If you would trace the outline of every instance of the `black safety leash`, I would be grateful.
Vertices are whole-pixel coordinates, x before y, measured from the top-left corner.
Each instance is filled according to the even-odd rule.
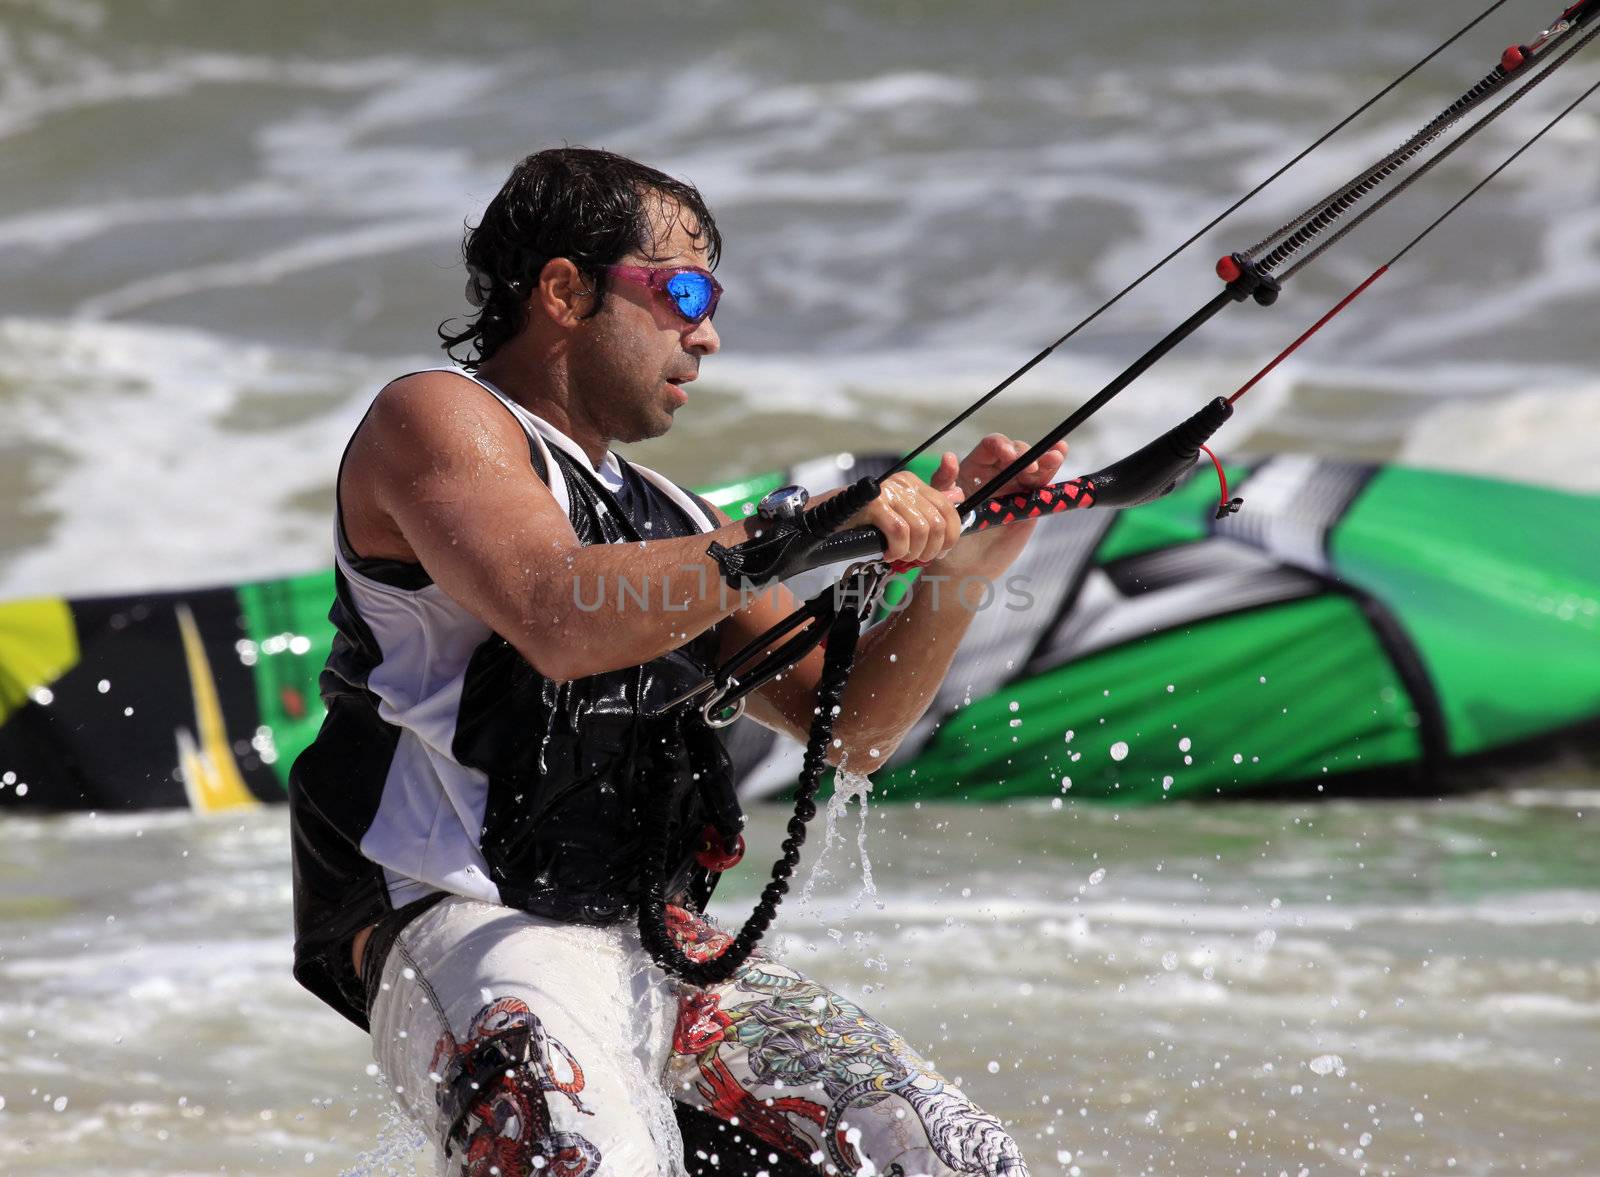
[[[691,984],[706,985],[724,982],[746,961],[768,929],[786,893],[807,835],[807,825],[817,812],[815,799],[825,772],[835,723],[853,664],[858,637],[870,606],[871,588],[865,571],[850,578],[851,585],[844,593],[827,592],[829,615],[822,633],[825,650],[817,691],[816,715],[808,735],[794,807],[780,855],[771,868],[770,878],[750,916],[731,942],[716,954],[690,955],[672,934],[667,917],[665,887],[670,868],[668,863],[671,823],[665,800],[647,851],[644,876],[646,889],[640,903],[638,924],[642,942],[658,965]],[[663,790],[664,798],[670,798],[671,790]]]
[[[1598,36],[1600,27],[1574,35],[1600,13],[1600,0],[1579,0],[1530,42],[1506,49],[1496,66],[1396,149],[1252,247],[1223,257],[1216,266],[1225,287],[1005,468],[968,495],[958,506],[966,533],[1073,509],[1131,506],[1161,497],[1191,468],[1210,437],[1231,416],[1235,402],[1598,88],[1591,86],[1368,277],[1228,398],[1219,398],[1142,449],[1095,473],[1020,494],[996,493],[1229,304],[1250,300],[1267,307],[1276,302],[1283,283],[1470,139]],[[881,563],[851,570],[844,581],[816,595],[791,616],[751,642],[705,681],[668,704],[668,709],[695,700],[708,721],[798,662],[824,640],[828,647],[789,836],[755,911],[722,957],[693,960],[674,942],[666,926],[663,890],[668,856],[665,822],[647,867],[647,896],[640,909],[640,932],[658,965],[698,984],[727,978],[747,957],[775,915],[803,843],[862,621],[888,569]],[[872,526],[838,532],[842,523],[875,498],[884,479],[908,464],[1460,36],[1502,5],[1499,1],[957,416],[877,478],[865,478],[812,508],[800,488],[786,488],[763,502],[759,535],[736,546],[709,548],[730,587],[743,591],[843,560],[881,558],[884,537]],[[1510,93],[1369,206],[1347,217],[1366,199],[1462,119],[1509,89]],[[1228,498],[1224,478],[1218,516],[1237,510],[1240,500]],[[1341,228],[1311,249],[1312,243],[1341,219]],[[1305,250],[1280,277],[1273,271]]]

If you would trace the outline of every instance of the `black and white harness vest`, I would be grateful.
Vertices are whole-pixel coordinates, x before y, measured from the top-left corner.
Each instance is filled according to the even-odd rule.
[[[702,906],[714,881],[693,859],[705,826],[736,831],[740,818],[729,764],[718,735],[691,708],[656,717],[660,705],[711,671],[717,650],[714,630],[651,662],[558,684],[544,677],[510,645],[443,592],[420,566],[356,557],[336,526],[336,599],[330,614],[337,632],[320,687],[329,713],[317,738],[292,767],[290,791],[296,923],[295,974],[302,983],[356,1023],[365,1026],[365,994],[348,958],[354,932],[440,894],[465,895],[564,921],[595,924],[626,919],[636,909],[642,845],[662,813],[673,830],[669,892]],[[468,375],[505,406],[529,435],[531,463],[568,515],[583,545],[695,535],[718,525],[710,505],[654,473],[610,456],[598,475],[576,444],[486,383]],[[603,586],[579,584],[580,606],[592,606]],[[651,592],[651,607],[660,607],[661,586],[631,586]],[[620,585],[605,584],[607,607],[614,606]]]

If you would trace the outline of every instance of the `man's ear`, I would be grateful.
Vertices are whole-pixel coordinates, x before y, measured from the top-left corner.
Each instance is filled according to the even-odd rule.
[[[555,323],[562,326],[575,326],[593,307],[594,292],[577,267],[570,259],[559,257],[547,261],[540,272],[536,288],[530,295],[531,310],[536,307]]]

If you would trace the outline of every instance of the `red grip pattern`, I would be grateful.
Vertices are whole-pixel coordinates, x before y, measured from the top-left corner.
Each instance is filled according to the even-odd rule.
[[[979,504],[972,530],[976,532],[992,527],[1071,510],[1093,507],[1095,500],[1095,488],[1093,483],[1084,477],[1039,488],[1032,492],[998,496]]]
[[[984,501],[976,509],[971,534],[994,527],[1076,509],[1093,507],[1097,488],[1086,476],[1075,479],[1042,487],[1032,492],[998,496]],[[890,564],[891,571],[898,573],[922,566],[913,561],[897,561]]]

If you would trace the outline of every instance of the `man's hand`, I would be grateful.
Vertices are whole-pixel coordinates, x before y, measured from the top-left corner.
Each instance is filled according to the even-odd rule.
[[[1032,522],[1013,524],[963,539],[957,547],[961,524],[954,506],[1025,452],[1029,445],[995,433],[985,436],[965,459],[958,460],[954,452],[945,452],[929,484],[904,470],[884,481],[878,498],[846,522],[842,530],[868,525],[875,527],[886,537],[885,560],[924,564],[939,560],[952,571],[986,573],[1002,572],[1020,553],[1032,530]],[[1050,482],[1060,469],[1068,447],[1062,440],[1020,472],[997,494],[1031,491]]]
[[[978,607],[958,589],[914,594],[907,608],[864,636],[835,733],[853,768],[870,772],[885,761],[932,699]],[[1028,447],[999,435],[985,437],[963,463],[952,453],[945,454],[930,484],[904,471],[885,480],[878,500],[847,521],[846,528],[872,524],[887,536],[887,560],[939,561],[932,569],[944,580],[969,576],[997,579],[1025,544],[1031,525],[1015,524],[958,539],[960,524],[954,505],[1010,463]],[[813,717],[823,652],[815,649],[790,672],[771,681],[750,697],[750,715],[768,726],[803,740]],[[781,585],[734,615],[720,636],[725,657],[787,615],[795,602]],[[1059,470],[1067,447],[1061,442],[1013,480],[1007,490],[1031,490],[1050,481]]]
[[[964,459],[958,461],[954,452],[945,452],[930,484],[957,503],[995,476],[1030,447],[1026,444],[995,433],[985,436]],[[952,573],[995,576],[1004,571],[1022,552],[1037,520],[992,528],[962,540],[959,546],[941,561],[941,569]],[[1061,469],[1067,450],[1067,442],[1059,441],[994,494],[1028,493],[1053,481]]]
[[[875,527],[886,537],[884,560],[927,563],[950,551],[960,536],[961,522],[951,497],[911,473],[902,471],[885,480],[876,499],[846,522],[841,531],[867,525]]]

